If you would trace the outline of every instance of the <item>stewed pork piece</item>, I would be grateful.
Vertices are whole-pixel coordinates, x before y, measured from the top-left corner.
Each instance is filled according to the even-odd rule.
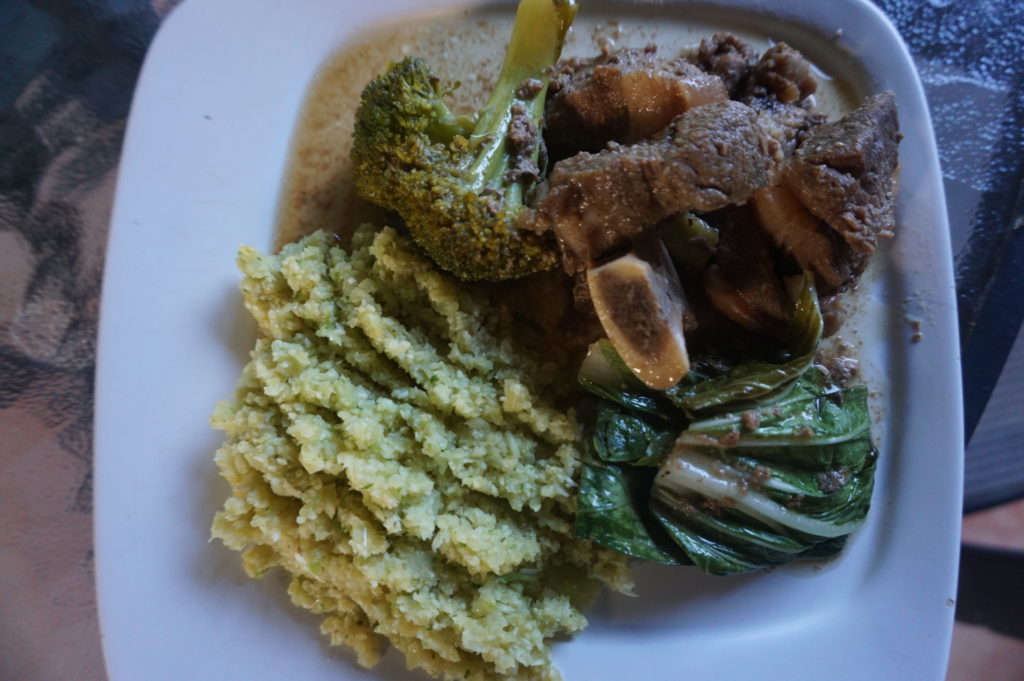
[[[807,136],[813,127],[827,120],[825,116],[811,111],[807,98],[817,90],[817,82],[812,73],[809,62],[798,52],[784,43],[779,43],[766,50],[750,71],[744,86],[742,101],[758,111],[762,126],[772,134],[782,147],[784,154],[788,159]]]
[[[784,43],[777,43],[761,54],[751,45],[731,34],[720,33],[702,40],[699,47],[687,54],[687,59],[710,75],[716,75],[726,84],[731,98],[743,102],[757,111],[762,125],[781,144],[784,155],[788,158],[813,126],[827,119],[822,115],[812,112],[808,97],[816,91],[818,86],[810,64],[800,53]]]
[[[745,87],[745,99],[749,104],[752,99],[771,99],[784,104],[795,104],[805,99],[817,90],[817,82],[812,73],[810,64],[800,53],[784,43],[777,43],[764,52],[752,69]]]
[[[750,105],[757,111],[760,125],[779,145],[784,158],[788,159],[792,157],[796,149],[807,137],[814,127],[828,120],[824,115],[812,112],[798,105],[783,104],[773,100],[753,100]]]
[[[702,105],[731,98],[741,101],[758,111],[764,124],[790,154],[809,125],[823,119],[811,115],[804,106],[806,98],[818,88],[809,63],[801,54],[784,43],[775,44],[759,56],[756,48],[729,34],[716,34],[695,50],[667,59],[658,55],[656,47],[628,48],[586,59],[568,59],[560,63],[550,85],[545,111],[545,139],[551,158],[558,160],[581,151],[598,152],[610,142],[630,144],[652,137],[665,128],[675,116]]]
[[[538,232],[553,231],[561,251],[563,264],[569,274],[584,270],[601,257],[626,248],[669,217],[688,210],[706,212],[744,202],[760,188],[770,185],[783,157],[778,143],[760,125],[756,112],[740,102],[729,101],[700,106],[681,115],[655,140],[628,146],[613,146],[597,154],[583,153],[556,163],[547,182],[539,187],[533,209],[522,213],[520,225]]]
[[[752,45],[729,33],[718,33],[702,40],[699,46],[686,55],[687,59],[707,74],[718,76],[727,88],[730,98],[742,101],[758,109],[757,100],[767,100],[787,104],[800,103],[817,90],[817,82],[813,75],[810,63],[796,50],[785,43],[777,43],[769,48],[762,54]]]
[[[704,273],[703,281],[706,294],[716,309],[724,315],[749,331],[780,338],[784,336],[789,318],[789,307],[782,283],[775,270],[774,249],[768,237],[758,224],[751,208],[745,205],[719,211],[713,217],[719,232],[719,241],[715,260]]]
[[[698,48],[689,55],[689,60],[707,73],[720,77],[728,90],[731,98],[738,99],[744,95],[747,81],[758,60],[758,51],[750,44],[729,33],[717,33],[702,40]]]
[[[785,180],[803,205],[837,232],[857,254],[871,254],[880,238],[892,236],[895,223],[895,175],[898,159],[899,130],[895,96],[889,91],[865,99],[862,105],[839,120],[815,126],[799,146],[784,172]]]
[[[759,190],[751,198],[749,204],[758,223],[782,251],[789,253],[801,268],[812,271],[823,290],[838,288],[849,281],[859,269],[860,257],[856,256],[842,238],[806,208],[784,183]]]
[[[813,272],[820,292],[838,291],[856,280],[878,238],[892,234],[893,188],[899,135],[894,102],[890,93],[870,98],[858,109],[834,123],[812,109],[817,84],[806,58],[782,42],[760,54],[737,38],[720,33],[674,61],[660,60],[653,48],[606,53],[589,61],[563,62],[548,105],[547,138],[569,147],[602,148],[598,153],[582,152],[557,162],[520,219],[520,227],[554,234],[565,271],[582,283],[586,308],[597,316],[619,352],[637,367],[657,364],[640,360],[662,353],[659,362],[678,368],[685,353],[681,316],[699,320],[696,328],[734,324],[759,336],[784,339],[791,309],[779,275],[797,268]],[[690,286],[711,324],[699,322],[700,305],[674,310],[676,295],[666,293],[665,278],[638,249],[660,236],[670,237],[666,226],[692,213],[700,213],[719,230],[719,245],[688,270]],[[652,324],[635,322],[633,311],[642,309]],[[651,386],[661,379],[649,368],[644,379]]]
[[[754,194],[750,202],[759,223],[783,251],[789,253],[802,268],[812,270],[825,291],[852,283],[863,269],[879,238],[891,236],[894,223],[894,188],[899,136],[894,97],[889,92],[869,98],[860,108],[836,121],[813,126],[806,132],[784,168],[781,181]]]
[[[664,129],[675,116],[698,106],[727,99],[728,93],[720,78],[705,72],[681,58],[667,60],[659,57],[655,45],[642,48],[607,52],[591,59],[572,59],[561,62],[550,84],[545,114],[546,136],[553,157],[558,158],[581,151],[599,152],[609,141],[629,144],[648,138]]]

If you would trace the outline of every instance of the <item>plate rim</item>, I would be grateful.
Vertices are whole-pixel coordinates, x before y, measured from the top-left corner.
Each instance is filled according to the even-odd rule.
[[[136,210],[130,190],[133,176],[140,162],[137,149],[146,149],[153,131],[139,112],[149,106],[161,88],[152,81],[177,40],[185,38],[191,23],[225,15],[224,6],[215,10],[213,0],[187,0],[176,7],[162,25],[149,49],[137,86],[128,125],[112,215],[103,286],[95,384],[94,468],[96,477],[94,515],[97,603],[108,675],[115,681],[122,679],[114,659],[124,652],[114,652],[113,632],[124,626],[113,609],[115,586],[110,582],[120,545],[117,535],[123,509],[111,505],[110,485],[116,481],[118,441],[117,392],[110,382],[124,379],[112,374],[117,358],[112,349],[129,331],[117,306],[116,288],[134,271],[117,250],[132,226]],[[867,0],[845,0],[829,4],[831,14],[872,28],[874,40],[880,40],[900,54],[898,62],[878,63],[881,53],[858,60],[879,86],[896,85],[901,106],[910,102],[915,109],[914,144],[922,144],[926,165],[913,170],[927,182],[937,205],[930,214],[937,251],[945,255],[929,283],[934,286],[934,315],[931,325],[950,359],[935,368],[941,374],[938,381],[949,389],[949,398],[942,409],[935,407],[936,415],[945,417],[943,425],[951,443],[941,455],[947,466],[944,492],[949,502],[939,523],[955,527],[946,532],[947,542],[942,579],[951,598],[955,597],[958,565],[952,553],[958,547],[963,456],[962,396],[949,224],[932,125],[921,82],[907,48],[887,17]],[[804,0],[780,0],[769,7],[760,0],[730,0],[690,2],[676,1],[667,4],[710,8],[718,12],[724,8],[781,19],[821,34],[830,25],[824,9]],[[932,648],[945,651],[939,664],[932,664],[919,678],[938,679],[946,666],[952,633],[953,607],[947,604],[945,618],[936,629]],[[399,11],[417,11],[466,5],[440,1],[390,0],[384,4]],[[232,0],[225,4],[256,13],[255,3]],[[844,51],[852,42],[848,31],[836,40]],[[305,6],[326,5],[326,0],[308,0]],[[257,0],[268,8],[280,5],[273,0]],[[658,2],[618,3],[623,5],[662,5]],[[808,14],[808,4],[816,8]]]

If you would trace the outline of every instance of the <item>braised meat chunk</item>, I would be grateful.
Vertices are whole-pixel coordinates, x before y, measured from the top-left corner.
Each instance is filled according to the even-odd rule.
[[[841,119],[815,127],[799,147],[785,169],[785,179],[800,201],[815,215],[822,219],[846,241],[855,252],[865,254],[873,252],[879,238],[892,237],[895,220],[895,173],[898,161],[898,145],[900,137],[894,93],[886,92],[868,98],[861,106]]]
[[[773,100],[754,100],[750,105],[757,111],[760,125],[779,145],[783,156],[788,159],[793,156],[796,149],[808,135],[811,129],[828,119],[821,114],[815,113],[796,105],[788,104],[783,104]]]
[[[697,49],[689,55],[691,61],[707,73],[720,77],[732,98],[739,99],[745,91],[746,84],[758,60],[758,52],[753,46],[729,33],[717,33],[708,38],[704,38]]]
[[[687,55],[690,61],[708,74],[718,76],[727,87],[731,98],[743,102],[758,112],[762,127],[772,135],[781,146],[785,156],[789,158],[812,126],[824,121],[825,117],[812,111],[808,97],[817,91],[817,82],[813,75],[810,63],[800,53],[784,43],[777,43],[760,55],[753,46],[730,34],[720,33],[703,40],[698,48]]]
[[[802,101],[817,90],[817,82],[812,74],[809,62],[798,52],[784,43],[777,43],[764,53],[753,68],[746,89],[747,98],[772,98],[781,103],[790,104]]]
[[[545,113],[548,142],[555,159],[581,151],[600,151],[609,141],[631,143],[650,137],[665,128],[675,116],[697,106],[727,99],[726,88],[717,76],[707,74],[683,59],[667,60],[659,58],[655,46],[640,49],[627,49],[585,60],[574,59],[561,62],[551,82]]]
[[[687,55],[688,60],[707,74],[718,76],[726,86],[730,97],[744,102],[756,108],[759,100],[768,100],[788,104],[800,103],[817,90],[817,82],[812,73],[811,65],[802,54],[785,43],[777,43],[761,54],[750,44],[729,33],[718,33],[702,40],[698,48]]]
[[[541,186],[532,211],[525,212],[523,225],[539,232],[553,230],[561,250],[565,268],[570,273],[583,270],[600,257],[624,248],[668,217],[689,210],[707,212],[733,204],[743,204],[755,191],[769,184],[783,156],[777,142],[763,130],[754,111],[741,103],[729,101],[699,107],[677,117],[656,140],[627,147],[617,146],[596,154],[582,153],[556,164],[546,184]]]
[[[782,251],[790,254],[799,266],[814,273],[817,281],[827,289],[835,289],[849,282],[858,270],[862,258],[853,253],[848,245],[820,219],[808,211],[785,183],[760,190],[751,197],[750,205],[758,223]]]
[[[780,337],[784,334],[789,314],[786,295],[775,269],[772,245],[757,223],[749,205],[724,210],[714,216],[720,236],[715,262],[705,272],[703,281],[706,294],[718,311],[747,330],[767,335]]]
[[[742,101],[758,111],[762,125],[782,145],[785,156],[790,157],[812,127],[826,120],[825,116],[811,112],[809,96],[817,91],[817,82],[812,74],[809,62],[798,52],[784,43],[778,43],[765,51],[750,72],[745,85]]]

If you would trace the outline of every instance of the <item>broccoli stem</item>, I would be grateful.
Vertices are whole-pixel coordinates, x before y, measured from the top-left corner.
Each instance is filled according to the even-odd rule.
[[[463,117],[454,115],[443,101],[441,92],[436,93],[437,98],[433,105],[434,113],[425,131],[428,137],[438,143],[447,144],[451,143],[455,137],[468,135],[472,133],[472,122]]]
[[[560,55],[566,33],[574,18],[577,8],[575,0],[521,0],[518,6],[512,34],[497,84],[481,112],[469,140],[474,152],[473,161],[466,171],[466,180],[478,190],[490,187],[503,187],[509,159],[506,149],[506,140],[512,118],[512,107],[518,103],[522,105],[535,125],[539,126],[544,110],[545,97],[550,76],[550,67],[556,63]],[[520,84],[531,79],[539,81],[543,88],[531,99],[520,99],[517,94]],[[522,202],[522,186],[514,182],[505,191],[506,200]],[[534,152],[534,161],[539,153],[539,147]]]

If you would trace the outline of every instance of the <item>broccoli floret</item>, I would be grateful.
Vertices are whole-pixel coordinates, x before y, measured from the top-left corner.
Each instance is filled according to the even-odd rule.
[[[558,60],[565,35],[576,11],[575,0],[521,0],[499,79],[487,103],[474,119],[455,117],[443,100],[450,90],[420,58],[406,58],[375,79],[364,89],[356,116],[352,153],[354,184],[358,193],[369,201],[399,213],[414,239],[439,266],[466,280],[496,280],[513,278],[552,267],[558,260],[548,236],[516,228],[515,219],[524,206],[525,192],[536,178],[541,139],[539,131],[551,66]]]

